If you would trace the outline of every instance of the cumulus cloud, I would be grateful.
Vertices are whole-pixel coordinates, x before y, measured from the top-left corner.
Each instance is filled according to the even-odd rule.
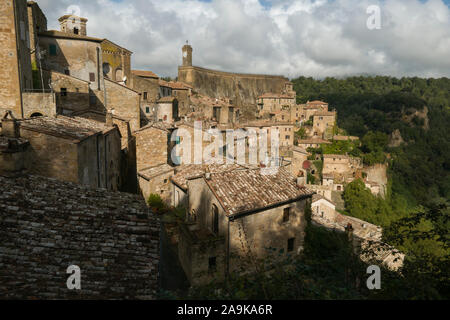
[[[315,0],[210,0],[172,0],[168,1],[154,0],[37,0],[49,20],[49,28],[59,29],[57,17],[67,13],[69,6],[74,5],[79,7],[82,16],[88,18],[88,35],[106,38],[133,51],[132,62],[133,68],[151,70],[163,76],[177,76],[177,66],[181,63],[181,48],[188,39],[194,49],[194,65],[229,71],[251,73],[280,74],[290,77],[303,76],[321,77],[365,74],[403,76],[435,77],[450,76],[450,8],[443,0]],[[378,5],[381,10],[381,29],[369,30],[365,24],[369,16],[365,10],[371,5]]]

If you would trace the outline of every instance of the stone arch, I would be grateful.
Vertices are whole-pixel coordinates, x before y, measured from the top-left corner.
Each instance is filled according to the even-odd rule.
[[[119,82],[123,80],[123,75],[124,77],[123,70],[121,68],[117,68],[115,71],[115,81]]]

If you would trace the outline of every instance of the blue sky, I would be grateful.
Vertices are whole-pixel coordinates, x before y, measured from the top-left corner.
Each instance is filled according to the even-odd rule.
[[[89,19],[88,34],[92,36],[106,38],[133,51],[132,62],[133,68],[151,70],[162,76],[176,76],[178,66],[181,62],[181,48],[187,39],[194,48],[194,64],[204,67],[237,72],[281,74],[291,77],[302,75],[315,77],[338,76],[361,74],[377,74],[397,76],[450,77],[450,0],[221,0],[36,0],[48,17],[49,28],[59,29],[57,18],[67,13],[68,6],[75,5],[80,8],[81,15]],[[368,15],[367,8],[374,3],[380,7],[381,29],[369,30],[367,26]]]

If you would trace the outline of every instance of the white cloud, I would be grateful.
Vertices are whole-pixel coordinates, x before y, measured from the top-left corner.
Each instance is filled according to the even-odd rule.
[[[274,0],[269,7],[265,7],[257,0],[213,0],[209,2],[194,0],[125,0],[121,1],[103,0],[37,0],[47,16],[50,28],[58,28],[57,18],[65,13],[69,5],[79,5],[82,16],[89,18],[88,35],[107,38],[133,51],[133,67],[151,70],[161,75],[175,76],[181,60],[181,47],[188,39],[194,48],[194,65],[230,71],[253,73],[282,74],[292,77],[301,75],[319,77],[359,74],[377,74],[399,76],[450,76],[450,9],[440,0],[429,0],[425,2],[417,0],[328,0]],[[367,15],[366,8],[374,3],[381,6],[382,30],[368,30],[366,26]]]

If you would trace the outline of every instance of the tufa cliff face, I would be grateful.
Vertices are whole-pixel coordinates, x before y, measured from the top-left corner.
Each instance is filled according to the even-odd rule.
[[[271,92],[277,93],[283,91],[286,82],[289,81],[286,77],[280,76],[262,75],[244,74],[230,73],[202,68],[193,66],[180,66],[178,72],[178,80],[194,87],[196,91],[201,94],[215,98],[228,98],[233,100],[233,104],[239,107],[251,105],[255,105],[258,97],[264,93]]]

